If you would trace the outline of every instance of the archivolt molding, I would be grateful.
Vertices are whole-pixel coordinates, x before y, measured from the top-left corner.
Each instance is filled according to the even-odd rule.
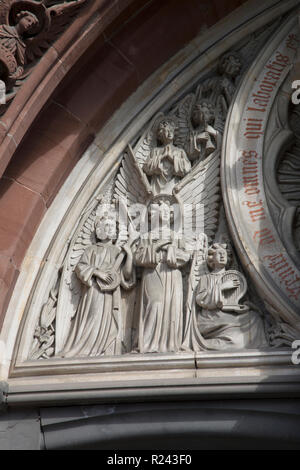
[[[291,140],[291,132],[287,124],[282,124],[276,109],[281,106],[281,118],[287,108],[286,103],[291,98],[292,90],[290,73],[295,62],[299,45],[299,27],[297,18],[292,18],[283,25],[280,31],[262,52],[249,71],[243,82],[231,111],[231,116],[227,122],[226,144],[223,163],[224,179],[223,190],[227,208],[232,222],[231,228],[244,264],[251,267],[250,271],[258,289],[273,311],[277,311],[287,322],[299,325],[300,295],[300,281],[299,262],[295,253],[297,248],[291,249],[292,241],[292,224],[284,215],[282,220],[274,221],[269,208],[269,204],[274,204],[275,195],[279,188],[278,182],[271,175],[278,171],[278,155],[287,148],[287,142]],[[283,100],[280,90],[283,86],[291,88]],[[279,206],[282,196],[276,201]],[[283,229],[283,220],[286,224]]]

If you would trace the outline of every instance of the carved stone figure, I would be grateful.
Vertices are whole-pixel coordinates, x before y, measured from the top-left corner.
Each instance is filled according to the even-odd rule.
[[[150,231],[145,238],[141,240],[135,254],[135,262],[137,266],[143,267],[139,313],[138,348],[139,353],[160,352],[177,352],[181,346],[183,331],[183,290],[181,268],[190,260],[190,255],[186,252],[183,240],[177,238],[172,228],[173,220],[172,208],[162,196],[155,200],[159,215],[160,226],[152,232]]]
[[[192,161],[197,160],[204,159],[217,149],[221,148],[221,138],[220,134],[213,126],[215,119],[214,107],[210,101],[204,99],[194,104],[192,111],[192,117],[191,119],[193,127],[190,134],[189,157]]]
[[[21,10],[16,16],[17,25],[11,26],[6,24],[0,25],[0,79],[6,83],[7,90],[11,90],[15,84],[16,80],[22,76],[26,59],[25,55],[26,45],[23,38],[30,35],[30,36],[38,34],[43,29],[43,21],[39,17],[44,16],[46,19],[46,8],[42,5],[34,4],[33,7],[36,10],[36,14],[32,11]]]
[[[114,214],[105,213],[95,219],[95,231],[98,241],[96,245],[89,246],[84,252],[76,268],[76,273],[82,284],[83,292],[63,354],[64,357],[81,356],[94,356],[102,354],[111,355],[123,353],[122,336],[122,312],[120,292],[120,288],[131,289],[135,283],[132,254],[129,245],[117,246],[113,241],[116,237],[116,220]],[[126,258],[125,264],[121,265],[125,254]]]
[[[245,277],[237,270],[225,270],[228,263],[228,253],[226,244],[215,243],[207,249],[207,240],[205,236],[202,241],[202,247],[195,257],[198,257],[198,267],[196,261],[191,269],[198,269],[198,278],[194,285],[195,286],[193,300],[199,308],[192,304],[193,317],[188,318],[184,343],[184,348],[221,350],[226,349],[260,348],[267,346],[263,322],[259,313],[250,309],[248,305],[239,303],[247,291],[247,283]]]
[[[18,80],[25,78],[26,74],[25,69],[29,64],[38,60],[44,53],[53,41],[61,34],[78,10],[88,0],[77,0],[65,2],[61,0],[54,1],[44,0],[37,2],[33,0],[3,0],[0,6],[0,79],[5,83],[8,96],[8,102],[12,99],[11,95]]]
[[[218,69],[218,75],[208,79],[201,84],[199,88],[198,95],[199,97],[209,99],[216,106],[218,102],[222,97],[226,104],[227,110],[231,102],[236,89],[236,83],[235,81],[241,70],[242,66],[242,60],[240,54],[234,51],[229,51],[220,58]]]
[[[44,313],[52,304],[51,317],[41,316],[36,324],[34,358],[52,355],[67,357],[123,354],[130,351],[144,354],[177,352],[181,350],[198,351],[252,348],[263,348],[267,346],[263,319],[258,308],[243,298],[250,296],[245,278],[238,268],[228,268],[228,248],[221,240],[229,240],[225,212],[222,208],[220,185],[220,162],[222,138],[227,111],[236,88],[236,79],[241,70],[242,62],[240,54],[231,51],[221,58],[218,71],[173,105],[168,111],[155,115],[133,148],[128,144],[123,154],[117,172],[110,176],[105,188],[99,189],[85,208],[73,232],[60,271],[60,277],[55,297],[44,306]],[[123,209],[127,220],[120,222],[116,241],[109,221],[112,214],[99,218],[104,202]],[[132,247],[123,234],[139,230],[136,246]],[[149,227],[149,219],[158,221],[158,225]],[[128,339],[124,342],[124,320]],[[133,287],[131,294],[126,291]]]
[[[161,192],[172,195],[172,190],[177,182],[187,174],[191,168],[191,164],[184,150],[175,146],[173,143],[175,134],[176,125],[175,121],[169,118],[164,118],[158,123],[157,132],[157,140],[163,146],[153,148],[143,167],[143,171],[150,177],[150,183],[153,194],[158,196]]]

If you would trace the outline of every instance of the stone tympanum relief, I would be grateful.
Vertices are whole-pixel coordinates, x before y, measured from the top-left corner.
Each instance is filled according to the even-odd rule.
[[[89,0],[77,0],[65,2],[61,0],[44,0],[40,1],[32,0],[2,0],[0,6],[0,80],[5,84],[6,92],[6,105],[0,106],[0,114],[3,114],[15,96],[18,90],[33,68],[53,42],[59,37],[82,7]]]
[[[243,270],[228,229],[232,220],[226,219],[221,188],[221,154],[226,118],[240,82],[250,64],[278,23],[254,35],[237,48],[224,54],[210,73],[178,99],[153,117],[142,134],[126,147],[117,170],[104,185],[100,184],[98,193],[85,208],[71,236],[67,252],[47,301],[43,306],[33,334],[34,340],[28,360],[55,357],[74,358],[107,355],[163,353],[183,353],[189,351],[236,350],[280,346],[281,317],[268,310],[253,292],[248,274]],[[287,322],[286,332],[292,325]],[[246,150],[249,159],[253,155]]]

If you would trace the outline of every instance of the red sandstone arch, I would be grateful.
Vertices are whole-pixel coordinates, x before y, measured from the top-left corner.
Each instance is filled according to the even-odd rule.
[[[229,0],[225,1],[209,0],[90,0],[89,4],[64,34],[46,53],[21,89],[5,115],[0,118],[0,172],[2,176],[0,190],[0,326],[3,321],[8,303],[15,284],[24,255],[44,214],[76,162],[93,139],[95,134],[122,103],[148,76],[196,36],[203,27],[210,27],[246,1],[244,0]]]

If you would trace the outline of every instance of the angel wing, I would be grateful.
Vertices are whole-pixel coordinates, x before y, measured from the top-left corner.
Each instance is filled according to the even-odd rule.
[[[217,101],[215,113],[214,127],[218,132],[222,137],[224,133],[225,124],[228,111],[228,106],[225,99],[221,94],[217,100]]]
[[[188,283],[186,302],[184,334],[182,348],[183,350],[194,351],[207,349],[206,342],[200,333],[197,325],[196,304],[196,294],[197,288],[201,275],[208,273],[207,263],[208,237],[202,232],[198,237],[193,255]]]
[[[151,152],[151,149],[157,145],[157,141],[155,133],[155,123],[165,115],[162,113],[158,113],[152,120],[150,124],[139,140],[134,149],[135,158],[142,169],[149,157]]]
[[[41,57],[50,46],[54,42],[58,39],[59,35],[63,32],[77,14],[84,4],[85,4],[90,0],[79,0],[67,1],[58,4],[57,0],[55,2],[50,0],[44,0],[42,2],[47,9],[47,13],[50,18],[50,26],[45,30],[43,29],[41,33],[33,37],[26,39],[26,58],[27,62],[31,62]]]
[[[177,119],[178,126],[175,132],[174,142],[175,146],[181,147],[188,153],[188,145],[189,137],[191,129],[191,116],[192,108],[195,102],[195,95],[189,94],[171,111],[171,115],[174,115]]]
[[[220,150],[218,149],[195,166],[189,174],[179,183],[174,187],[174,193],[183,209],[184,223],[184,233],[186,248],[194,251],[197,237],[197,232],[205,232],[211,242],[217,230],[220,204]]]
[[[70,323],[76,312],[79,302],[82,290],[82,286],[75,273],[75,268],[86,248],[96,242],[94,231],[94,224],[98,208],[101,203],[107,203],[111,201],[113,184],[111,181],[102,194],[91,201],[83,213],[70,242],[69,248],[63,265],[58,297],[56,317],[56,334],[55,343],[56,355],[63,349],[70,327]]]
[[[130,145],[128,145],[123,157],[119,171],[116,177],[113,194],[113,201],[122,205],[122,206],[126,206],[126,210],[120,211],[125,215],[131,214],[130,222],[136,229],[144,213],[147,202],[153,195],[149,182],[139,163],[138,163]],[[123,229],[127,224],[122,223]],[[136,214],[133,212],[136,208]]]

